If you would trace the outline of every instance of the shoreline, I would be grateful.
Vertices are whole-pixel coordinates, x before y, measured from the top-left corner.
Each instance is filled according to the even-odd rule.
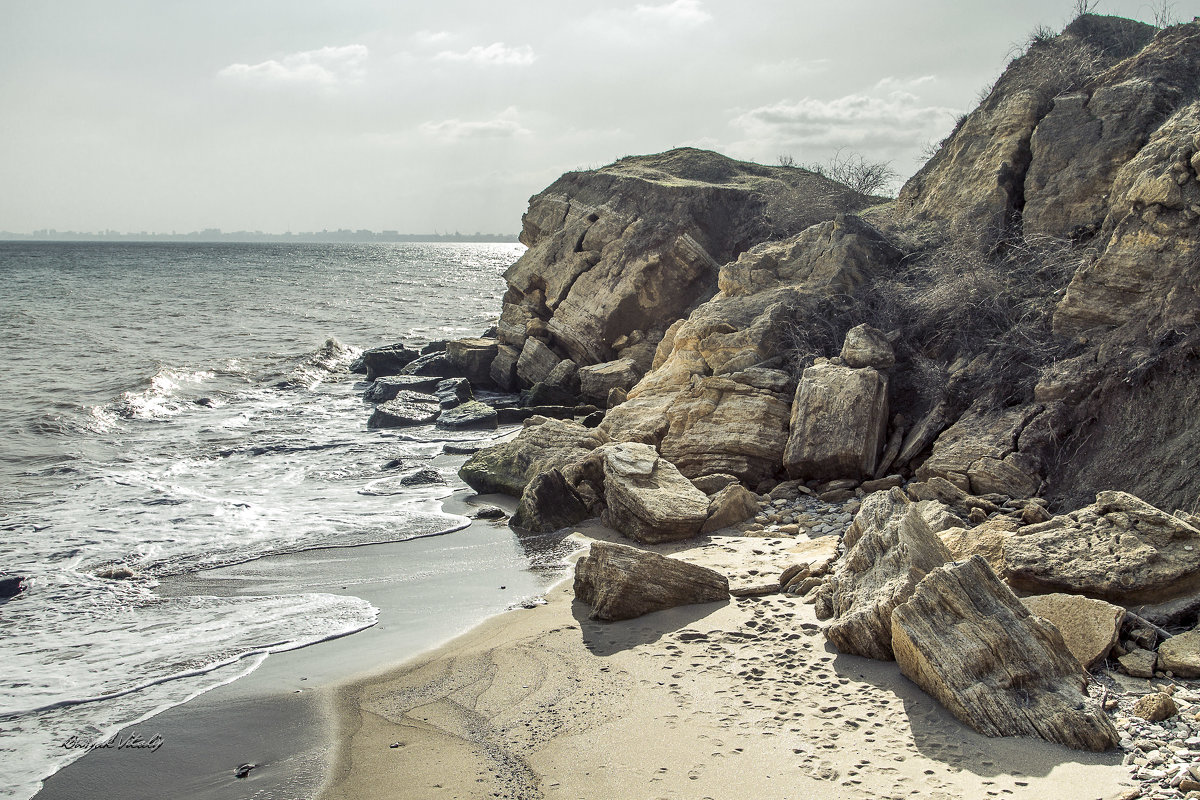
[[[967,728],[900,674],[895,664],[841,655],[822,638],[811,607],[785,595],[733,598],[724,603],[685,606],[618,623],[594,622],[565,580],[547,594],[548,605],[499,615],[432,651],[380,673],[345,682],[330,695],[339,742],[320,800],[448,798],[730,797],[829,798],[920,797],[1106,798],[1133,787],[1120,751],[1088,754],[1025,738],[988,739]],[[797,540],[714,535],[697,541],[651,548],[726,571],[734,585],[751,585],[764,564],[778,563]],[[594,538],[620,540],[614,533],[597,525],[584,529]]]

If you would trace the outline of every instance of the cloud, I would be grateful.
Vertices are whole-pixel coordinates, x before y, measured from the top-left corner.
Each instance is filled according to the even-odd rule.
[[[701,0],[674,0],[674,2],[662,5],[639,5],[634,8],[632,16],[640,23],[645,23],[653,25],[665,25],[673,27],[693,27],[706,23],[712,19],[712,15],[703,9]]]
[[[411,35],[410,39],[418,45],[425,46],[442,45],[457,38],[455,34],[447,31],[437,31],[421,30]]]
[[[519,111],[514,107],[509,107],[493,118],[479,121],[464,121],[456,118],[435,122],[425,122],[420,127],[422,132],[434,138],[455,140],[464,139],[497,139],[510,138],[531,133],[519,122]]]
[[[270,85],[311,85],[325,88],[362,81],[366,74],[366,63],[369,53],[365,45],[354,44],[338,47],[325,47],[317,50],[303,51],[255,64],[234,63],[218,71],[219,77]]]
[[[527,45],[516,47],[510,47],[501,42],[497,42],[487,46],[475,46],[463,52],[449,51],[442,51],[435,56],[435,60],[465,62],[470,62],[483,65],[527,65],[532,63],[536,60],[536,56],[531,47]]]

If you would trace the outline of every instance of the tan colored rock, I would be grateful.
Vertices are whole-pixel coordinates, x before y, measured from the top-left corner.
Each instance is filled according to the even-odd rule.
[[[724,473],[718,473],[716,474],[708,475],[692,478],[692,483],[699,489],[707,495],[713,495],[732,484],[739,483],[736,476]]]
[[[634,361],[626,359],[619,360],[583,367],[578,370],[581,396],[586,400],[603,406],[607,405],[610,393],[613,389],[630,390],[641,376]]]
[[[460,469],[458,475],[479,494],[496,492],[520,497],[529,481],[537,474],[557,468],[561,469],[580,461],[602,443],[594,432],[571,420],[553,420],[538,415],[525,420],[523,430],[512,440],[479,450]]]
[[[673,558],[615,543],[593,542],[588,554],[577,562],[575,567],[574,590],[577,599],[591,607],[590,618],[611,621],[629,619],[648,613],[684,605],[725,601],[729,596],[728,578],[713,570]]]
[[[1088,595],[1124,605],[1163,602],[1200,587],[1200,531],[1185,522],[1125,492],[1099,492],[1094,504],[1043,523],[1020,528],[1004,547],[1007,578],[1015,588],[1037,593],[1061,591]]]
[[[498,352],[498,343],[496,339],[480,337],[448,341],[445,350],[448,363],[476,386],[488,386],[492,384],[490,372],[491,365]]]
[[[529,338],[525,341],[516,365],[516,370],[521,385],[528,386],[544,381],[558,365],[560,360],[545,342],[534,338]]]
[[[783,461],[790,477],[803,479],[872,478],[884,442],[888,417],[887,378],[872,368],[855,369],[828,364],[815,364],[804,371],[792,403],[790,433]]]
[[[1004,547],[1012,533],[1002,527],[992,527],[985,523],[972,528],[957,527],[945,529],[939,532],[939,536],[955,560],[964,560],[974,555],[981,555],[998,574],[1004,575]]]
[[[938,501],[960,514],[968,514],[975,509],[988,513],[995,513],[1000,509],[989,500],[971,495],[944,478],[934,477],[927,480],[909,483],[906,489],[907,494],[915,501]]]
[[[891,615],[892,649],[902,672],[965,723],[986,736],[1031,735],[1078,750],[1106,751],[1117,745],[1118,735],[1102,709],[1087,702],[1084,672],[1055,627],[1031,615],[980,556],[947,565],[927,573],[907,601],[895,607]]]
[[[883,332],[867,324],[860,324],[847,332],[840,355],[845,365],[854,368],[870,367],[878,369],[885,369],[895,365],[895,354],[891,344]]]
[[[701,529],[700,533],[708,533],[737,524],[753,517],[759,512],[758,496],[738,483],[734,483],[719,491],[709,502],[708,516]]]
[[[1120,670],[1133,677],[1149,679],[1154,677],[1157,656],[1155,652],[1140,648],[1136,648],[1117,659]]]
[[[1102,661],[1117,641],[1126,610],[1106,602],[1076,595],[1055,593],[1022,598],[1021,601],[1031,613],[1048,620],[1058,629],[1072,654],[1087,669]]]
[[[1200,629],[1194,629],[1165,640],[1158,648],[1157,670],[1165,672],[1169,671],[1178,678],[1192,679],[1200,677]]]
[[[503,391],[514,391],[518,388],[516,367],[520,356],[520,351],[515,348],[505,344],[500,344],[497,349],[497,353],[489,369],[489,376],[493,384]]]
[[[962,528],[966,526],[963,519],[952,511],[950,507],[939,500],[932,499],[919,501],[914,504],[933,533],[940,533],[952,528]]]
[[[975,495],[994,493],[1021,498],[1036,494],[1041,482],[1041,465],[1037,460],[1017,450],[1015,446],[1024,428],[1042,409],[1041,405],[1023,406],[994,411],[982,399],[936,439],[931,456],[915,471],[915,477],[922,481],[941,477]]]
[[[1140,697],[1135,703],[1132,709],[1133,714],[1144,719],[1149,722],[1160,722],[1174,716],[1178,713],[1178,708],[1171,695],[1164,692],[1157,692]]]
[[[653,447],[639,443],[619,443],[602,446],[594,457],[602,462],[606,508],[602,516],[603,522],[630,538],[643,543],[655,543],[685,539],[698,534],[709,515],[709,498],[701,492],[668,461],[660,457]]]
[[[807,569],[809,576],[822,576],[828,573],[838,555],[838,538],[833,536],[825,536],[812,540],[801,542],[787,551],[795,564],[803,565]]]
[[[841,652],[884,660],[892,659],[891,610],[908,599],[919,580],[928,572],[949,560],[950,554],[925,522],[916,506],[898,488],[868,496],[843,539],[847,552],[827,581],[830,586],[834,621],[826,628],[825,635]]]

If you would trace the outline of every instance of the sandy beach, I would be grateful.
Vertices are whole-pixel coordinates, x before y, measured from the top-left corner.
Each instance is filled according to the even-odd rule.
[[[567,580],[550,591],[547,605],[502,614],[432,652],[392,670],[346,683],[331,694],[338,746],[323,800],[449,798],[899,798],[914,797],[1109,798],[1131,787],[1119,753],[1088,754],[1025,738],[987,739],[964,726],[901,675],[894,664],[841,655],[825,642],[811,607],[785,595],[734,597],[726,603],[686,606],[615,624],[592,621]],[[793,558],[797,539],[716,536],[655,549],[725,571],[735,589],[765,582]],[[612,531],[596,526],[579,529],[591,537],[617,540]]]

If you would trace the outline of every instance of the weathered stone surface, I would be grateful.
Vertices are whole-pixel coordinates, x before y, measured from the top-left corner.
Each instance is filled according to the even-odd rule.
[[[399,375],[435,376],[440,378],[457,377],[466,377],[463,370],[451,363],[445,352],[436,352],[416,358],[400,370]]]
[[[716,493],[709,502],[708,516],[701,529],[702,533],[712,532],[750,519],[758,513],[758,496],[738,483],[733,483]]]
[[[1098,494],[1094,504],[1043,523],[1020,528],[1004,547],[1007,578],[1015,588],[1038,593],[1061,591],[1086,595],[1124,604],[1164,602],[1200,587],[1200,530],[1126,493],[1111,491]]]
[[[656,543],[689,538],[699,533],[708,516],[709,498],[701,492],[668,461],[659,456],[652,446],[639,443],[606,444],[594,457],[601,460],[604,479],[604,496],[606,508],[601,519],[608,525],[630,538],[643,543]]]
[[[1164,672],[1169,671],[1175,676],[1180,678],[1191,679],[1200,677],[1200,629],[1194,629],[1168,639],[1159,646],[1158,653],[1157,669]]]
[[[376,406],[366,425],[370,428],[408,427],[432,423],[439,418],[440,407],[435,397],[409,391],[402,391],[393,399]]]
[[[1178,713],[1178,708],[1171,695],[1164,692],[1157,692],[1140,697],[1133,705],[1132,713],[1150,722],[1160,722],[1174,716]]]
[[[872,367],[878,369],[885,369],[895,365],[895,353],[885,334],[876,328],[866,324],[860,324],[847,332],[840,355],[845,365],[854,368]]]
[[[1086,680],[1079,663],[1071,654],[1057,628],[1031,614],[978,555],[966,561],[945,565],[924,576],[910,597],[891,612],[892,649],[902,672],[970,727],[988,736],[1033,735],[1074,749],[1104,751],[1117,745],[1118,735],[1102,710],[1086,701]]]
[[[850,477],[862,479],[873,477],[886,432],[888,417],[887,378],[873,368],[854,369],[826,363],[812,366],[805,369],[796,391],[791,410],[790,435],[784,454],[784,466],[792,478],[825,480]]]
[[[535,416],[525,421],[525,427],[513,440],[488,447],[474,454],[459,471],[459,476],[478,493],[501,493],[520,498],[526,485],[536,474],[555,468],[562,468],[581,460],[602,443],[591,430],[569,420],[555,420]]]
[[[572,419],[578,415],[576,406],[529,406],[513,408],[497,408],[498,424],[511,424],[524,421],[536,416],[540,416],[555,419]]]
[[[635,362],[629,359],[621,359],[579,368],[577,373],[580,386],[580,395],[584,400],[606,406],[611,389],[621,389],[627,391],[635,385],[640,377]]]
[[[693,484],[699,489],[707,495],[713,495],[730,485],[738,483],[737,477],[731,474],[719,473],[718,474],[706,475],[691,479]]]
[[[1022,598],[1021,602],[1033,614],[1048,620],[1058,629],[1072,655],[1087,669],[1102,661],[1117,641],[1126,610],[1106,602],[1076,595],[1053,593]]]
[[[374,380],[379,377],[398,374],[401,369],[417,358],[420,354],[401,343],[394,344],[365,350],[355,362],[355,366],[360,366],[362,371],[366,373],[367,380]],[[351,371],[358,371],[353,365]]]
[[[1153,651],[1138,648],[1134,649],[1118,658],[1118,663],[1120,670],[1133,677],[1149,679],[1153,678],[1157,660],[1157,654]]]
[[[997,573],[1003,576],[1005,567],[1004,550],[1005,544],[1011,536],[1011,532],[1004,527],[993,527],[986,522],[973,528],[955,527],[944,529],[937,534],[955,560],[964,560],[974,555],[981,555]]]
[[[493,385],[490,373],[491,365],[498,352],[498,343],[496,339],[481,337],[447,341],[445,351],[447,362],[464,377],[468,379],[473,385],[483,387]]]
[[[541,339],[530,338],[526,339],[516,366],[517,375],[521,385],[528,386],[541,382],[551,373],[561,360]]]
[[[449,409],[443,410],[437,420],[436,426],[440,428],[456,430],[495,429],[498,425],[498,418],[497,411],[490,406],[475,400],[471,400]]]
[[[497,348],[497,353],[489,368],[489,376],[493,384],[503,391],[510,392],[518,389],[517,366],[521,351],[507,344],[500,344]]]
[[[931,455],[914,473],[919,480],[941,477],[975,495],[993,493],[1022,498],[1035,494],[1041,484],[1041,464],[1026,454],[1018,451],[1016,444],[1026,425],[1042,410],[1041,406],[1023,406],[997,411],[991,410],[986,402],[980,401],[937,438]]]
[[[988,499],[974,496],[941,477],[935,477],[928,480],[911,482],[906,488],[907,494],[915,501],[937,501],[944,504],[959,514],[966,515],[976,508],[986,513],[994,513],[1000,509]]]
[[[408,391],[424,393],[433,391],[441,379],[429,376],[414,376],[397,375],[380,377],[374,380],[364,393],[364,399],[370,402],[385,402],[396,398],[402,392]]]
[[[574,585],[575,598],[591,607],[591,618],[610,621],[630,619],[652,612],[684,605],[726,601],[729,596],[729,583],[727,578],[714,570],[620,544],[593,542],[588,554],[576,563]]]
[[[828,580],[832,590],[832,610],[835,618],[824,634],[841,652],[884,660],[892,659],[891,611],[910,596],[917,583],[928,571],[941,566],[951,557],[942,543],[928,527],[915,505],[898,488],[868,496],[843,539],[848,551]]]
[[[438,400],[440,405],[444,409],[453,408],[475,398],[468,378],[449,378],[438,381],[434,389],[434,394]]]
[[[592,515],[584,498],[568,483],[559,469],[552,469],[535,475],[524,489],[517,509],[512,518],[512,525],[535,532],[546,532],[558,530],[579,523]]]

